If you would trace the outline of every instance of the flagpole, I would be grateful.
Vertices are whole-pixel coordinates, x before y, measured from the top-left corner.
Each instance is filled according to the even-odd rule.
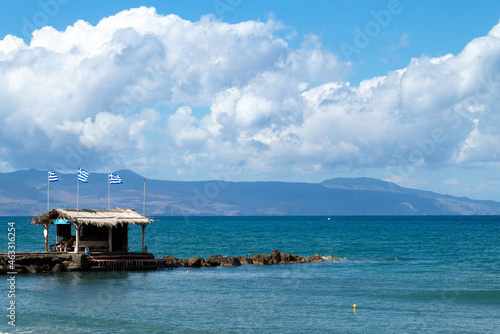
[[[110,187],[109,172],[108,175],[108,210],[110,210]]]
[[[146,210],[145,212],[146,208],[146,180],[144,180],[144,195],[143,210],[143,215],[146,216]]]
[[[79,209],[79,183],[80,183],[78,179],[77,180],[77,215],[78,217]]]
[[[49,200],[50,196],[49,198],[50,194],[49,195],[50,191],[50,172],[48,172],[48,180],[47,187],[48,185],[47,200],[47,213],[49,210]]]

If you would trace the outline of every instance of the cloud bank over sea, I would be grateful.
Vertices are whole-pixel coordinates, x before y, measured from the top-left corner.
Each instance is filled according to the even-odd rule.
[[[62,32],[48,26],[35,31],[29,45],[19,38],[9,35],[0,41],[0,152],[0,172],[33,167],[45,170],[47,166],[68,172],[82,165],[91,170],[109,170],[130,168],[147,175],[156,176],[167,170],[171,176],[211,178],[230,168],[237,168],[242,177],[257,178],[278,173],[299,175],[343,169],[376,168],[387,170],[387,179],[395,181],[408,178],[415,168],[431,169],[461,167],[497,166],[500,158],[500,119],[498,109],[500,94],[500,23],[486,35],[470,41],[459,54],[437,57],[417,56],[404,68],[352,85],[347,80],[354,66],[325,48],[317,36],[304,36],[299,48],[292,48],[281,22],[273,19],[229,24],[208,15],[193,23],[175,15],[159,15],[154,8],[141,7],[124,11],[103,19],[95,26],[79,20]]]

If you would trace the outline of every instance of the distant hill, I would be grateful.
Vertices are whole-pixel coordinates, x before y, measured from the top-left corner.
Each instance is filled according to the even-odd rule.
[[[393,183],[371,178],[336,178],[317,183],[277,182],[235,182],[213,181],[185,182],[146,179],[146,213],[151,216],[236,215],[391,215],[500,215],[500,203],[493,201],[482,201],[443,195],[437,193],[401,187]],[[0,174],[0,216],[33,216],[43,214],[47,209],[47,172],[32,169]],[[143,213],[143,190],[145,178],[130,170],[121,170],[116,172],[122,176],[123,184],[111,186],[111,207],[131,208]],[[107,173],[90,173],[89,184],[80,184],[80,208],[107,209],[108,197]],[[76,208],[77,179],[75,174],[58,174],[60,181],[50,183],[50,208]]]

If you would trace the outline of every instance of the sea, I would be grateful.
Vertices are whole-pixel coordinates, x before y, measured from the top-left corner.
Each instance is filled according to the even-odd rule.
[[[234,256],[269,253],[274,249],[303,256],[322,255],[336,257],[339,261],[317,263],[205,268],[180,268],[169,270],[130,272],[75,272],[17,275],[15,279],[15,297],[8,298],[10,283],[4,275],[0,289],[1,313],[0,332],[9,333],[500,333],[500,216],[376,216],[365,217],[155,217],[156,221],[146,228],[146,243],[149,251],[159,257],[170,255],[180,258],[215,255]],[[44,251],[43,227],[31,225],[28,217],[0,217],[0,251],[7,251],[9,221],[15,228],[16,251]],[[130,227],[130,250],[141,251],[141,227]],[[9,324],[9,303],[15,299],[15,327]]]

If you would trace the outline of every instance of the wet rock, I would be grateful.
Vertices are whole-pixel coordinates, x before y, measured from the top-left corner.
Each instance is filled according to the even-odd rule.
[[[229,256],[225,258],[221,261],[221,266],[227,267],[232,266],[240,266],[241,264],[241,263],[238,258],[231,256]]]
[[[199,257],[190,257],[188,261],[188,267],[201,267],[202,265],[203,258]]]
[[[204,259],[202,265],[206,267],[213,267],[220,266],[222,261],[224,260],[224,257],[221,255],[213,255],[208,258]]]
[[[304,259],[305,258],[298,255],[290,254],[290,262],[293,263],[303,263]]]
[[[167,266],[172,267],[180,267],[179,260],[173,256],[171,255],[167,255],[169,256],[164,256],[162,259]]]
[[[253,263],[253,261],[249,258],[242,256],[240,256],[236,258],[240,261],[241,266],[242,265],[254,264]]]
[[[321,254],[317,254],[317,255],[305,258],[304,257],[304,261],[307,263],[314,262],[323,262],[323,259]]]
[[[253,262],[253,264],[258,265],[271,265],[272,263],[272,258],[271,254],[255,254],[250,257],[250,258]]]
[[[286,253],[281,253],[281,263],[289,263],[291,260],[290,254]]]
[[[52,272],[61,272],[66,271],[66,270],[65,266],[61,263],[57,263],[52,269]]]
[[[39,266],[35,265],[28,265],[24,267],[26,268],[26,270],[30,273],[39,273],[41,272],[41,268]]]
[[[271,254],[272,261],[274,264],[282,262],[281,261],[281,255],[279,250],[273,250]]]
[[[22,273],[26,273],[28,272],[26,268],[24,267],[16,267],[14,271],[15,272],[19,274]]]
[[[179,266],[182,267],[187,267],[188,265],[188,260],[184,259],[179,259],[178,262]]]
[[[77,271],[81,270],[81,267],[77,264],[73,262],[69,262],[69,263],[66,267],[68,272],[69,271]]]

